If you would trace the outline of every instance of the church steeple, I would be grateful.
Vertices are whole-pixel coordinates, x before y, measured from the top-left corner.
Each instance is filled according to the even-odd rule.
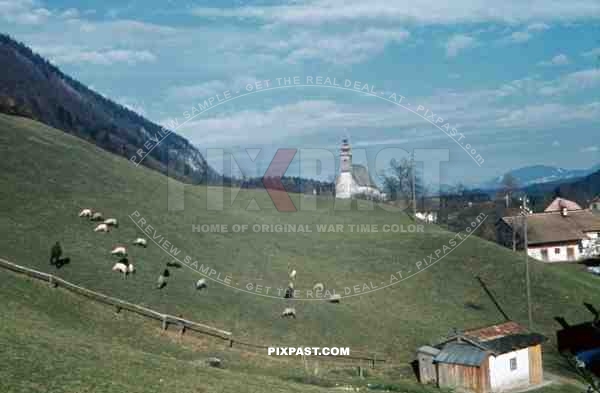
[[[340,154],[340,170],[342,173],[351,171],[352,163],[352,150],[347,138],[343,138]]]

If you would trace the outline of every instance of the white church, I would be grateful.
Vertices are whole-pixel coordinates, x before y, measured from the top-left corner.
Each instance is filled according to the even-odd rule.
[[[336,180],[336,186],[335,193],[336,199],[343,199],[362,198],[376,200],[385,200],[385,194],[380,191],[368,172],[365,166],[352,164],[352,149],[347,139],[344,139],[340,151],[340,173]]]

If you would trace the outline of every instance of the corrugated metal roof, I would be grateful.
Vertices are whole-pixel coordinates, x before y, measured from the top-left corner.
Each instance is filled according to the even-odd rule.
[[[488,353],[472,345],[463,343],[453,342],[446,345],[434,359],[434,362],[439,363],[459,364],[479,367],[487,357]]]

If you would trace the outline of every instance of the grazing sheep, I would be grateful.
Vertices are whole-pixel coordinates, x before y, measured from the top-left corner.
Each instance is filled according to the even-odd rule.
[[[86,209],[88,208],[84,209],[79,213],[79,217],[91,217],[92,215],[93,214],[91,209]]]
[[[222,362],[221,359],[215,357],[211,357],[207,359],[207,364],[212,367],[220,367],[222,366]]]
[[[111,255],[121,257],[125,257],[128,255],[125,247],[123,246],[117,246],[111,251]]]
[[[146,239],[142,238],[137,238],[133,243],[134,245],[139,246],[146,248],[147,247],[147,243]]]
[[[51,265],[55,265],[59,263],[62,255],[62,249],[59,242],[57,241],[53,246],[51,250],[51,254],[50,263]]]
[[[290,272],[289,276],[291,280],[295,280],[296,276],[297,273],[295,269],[294,269]]]
[[[98,225],[97,225],[95,229],[94,228],[94,232],[108,232],[110,231],[109,226],[103,223]]]
[[[342,296],[338,294],[334,294],[329,297],[329,302],[334,303],[340,303],[341,297]]]
[[[324,290],[324,284],[319,282],[320,283],[316,283],[313,287],[313,290],[317,292],[323,292]]]
[[[207,288],[207,280],[204,278],[200,278],[196,283],[196,289],[199,290]]]
[[[95,213],[94,212],[91,218],[91,221],[103,221],[104,219],[102,213],[98,212]]]
[[[296,319],[296,317],[295,308],[285,308],[281,315],[281,318],[291,317],[295,319]]]
[[[167,268],[168,267],[180,268],[183,266],[177,261],[170,261],[166,263]]]
[[[169,273],[168,269],[165,269],[161,275],[159,277],[157,281],[157,289],[161,289],[165,287],[167,284],[167,277],[171,276],[170,275],[170,271]]]
[[[294,293],[294,289],[291,287],[287,287],[285,291],[284,298],[288,299],[289,298],[293,298]]]
[[[113,218],[109,218],[105,220],[104,219],[104,224],[111,226],[118,227],[118,223],[117,219]]]
[[[119,262],[118,262],[113,266],[112,271],[117,271],[123,273],[124,277],[126,277],[129,273],[134,274],[135,272],[135,267],[131,264],[126,265],[126,264]]]

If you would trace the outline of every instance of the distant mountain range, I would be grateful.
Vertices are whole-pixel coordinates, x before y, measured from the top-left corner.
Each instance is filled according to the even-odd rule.
[[[165,134],[161,127],[130,110],[100,95],[79,82],[64,74],[57,68],[26,46],[5,35],[0,35],[0,112],[28,117],[90,141],[107,150],[128,158],[135,156],[138,149],[149,150],[143,146],[152,138]],[[207,163],[199,150],[178,134],[172,133],[152,150],[148,157],[142,161],[143,165],[166,173],[169,166],[169,175],[193,183],[209,182],[220,177]]]
[[[476,186],[477,188],[494,190],[502,187],[503,179],[508,175],[512,176],[516,181],[519,187],[527,187],[532,185],[559,182],[563,183],[580,179],[600,170],[600,163],[591,168],[587,169],[578,169],[572,170],[550,166],[540,165],[529,166],[513,170],[501,176]]]

